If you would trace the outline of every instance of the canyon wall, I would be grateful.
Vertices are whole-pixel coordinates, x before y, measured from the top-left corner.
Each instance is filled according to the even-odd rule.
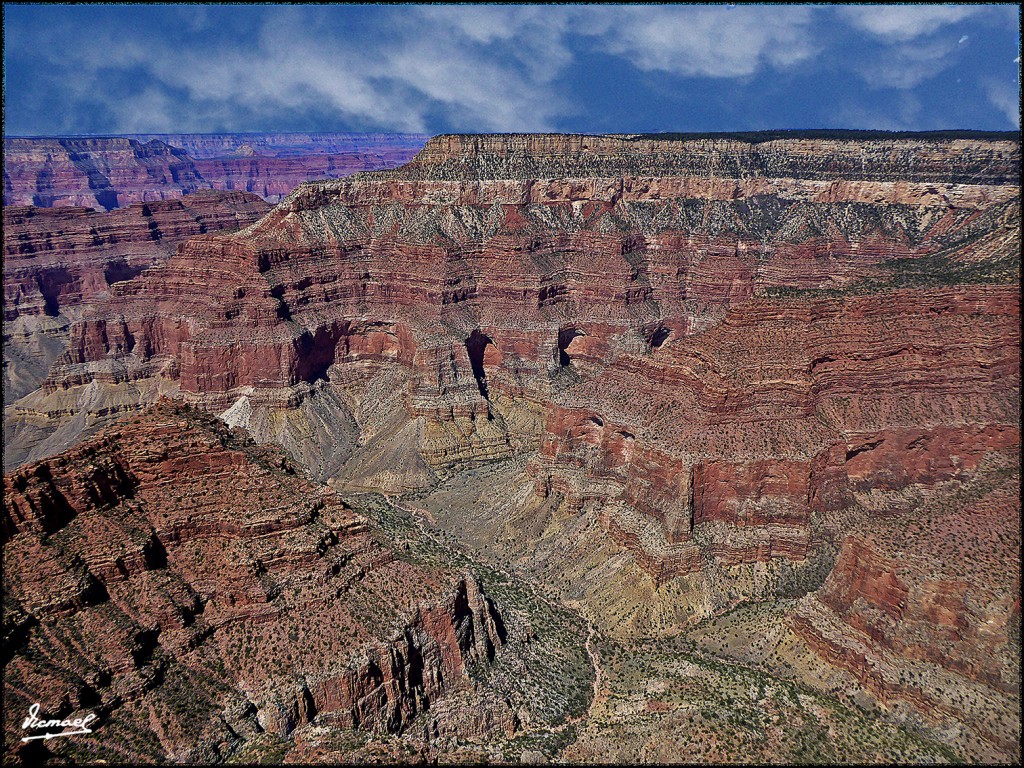
[[[56,458],[23,467],[5,476],[3,501],[5,738],[26,759],[41,746],[21,743],[19,725],[31,704],[41,702],[58,718],[88,710],[99,718],[86,750],[91,757],[133,761],[220,762],[263,732],[283,738],[318,716],[321,724],[398,733],[419,715],[421,724],[466,738],[515,731],[517,717],[501,697],[481,697],[472,715],[439,706],[445,696],[474,689],[467,669],[490,663],[503,648],[509,631],[497,609],[474,576],[408,561],[330,490],[310,483],[279,449],[261,448],[207,415],[164,401]],[[422,712],[436,708],[424,724]]]
[[[8,206],[4,208],[4,276],[3,389],[5,406],[38,389],[55,359],[67,348],[70,324],[78,319],[86,306],[108,297],[111,284],[134,278],[146,269],[169,258],[178,242],[197,234],[235,230],[253,223],[271,207],[257,196],[240,192],[200,191],[181,198],[133,205],[106,213],[87,208],[41,208],[30,206]],[[10,457],[11,441],[5,441],[5,457]]]
[[[1019,616],[1019,588],[1004,547],[984,580],[955,561],[936,574],[925,539],[893,534],[891,547],[876,532],[933,519],[928,501],[981,484],[1020,453],[1020,147],[1018,137],[731,138],[505,135],[436,137],[405,167],[301,185],[265,217],[234,234],[204,234],[182,243],[170,259],[129,281],[111,284],[108,297],[85,308],[41,388],[9,405],[10,467],[54,453],[101,425],[113,393],[131,392],[120,412],[143,407],[165,390],[286,451],[338,492],[409,493],[436,527],[482,547],[591,611],[603,630],[623,638],[671,633],[747,600],[799,598],[791,626],[821,658],[858,676],[865,688],[933,713],[940,680],[969,681],[981,701],[1004,695],[1020,676],[1008,661]],[[1020,506],[1003,491],[985,498],[996,539],[1019,524]],[[1020,729],[971,716],[970,728],[1003,749]],[[904,663],[930,665],[923,695],[898,677]],[[897,675],[876,673],[872,660],[886,654]],[[952,520],[971,519],[971,506],[950,506]],[[947,660],[973,642],[957,664]],[[854,651],[835,638],[856,638]]]
[[[686,544],[702,529],[700,549],[721,566],[780,558],[804,562],[812,539],[812,514],[847,505],[850,489],[900,471],[908,448],[876,452],[877,466],[862,470],[851,458],[887,430],[940,442],[936,430],[953,425],[962,436],[1015,425],[1019,416],[1019,204],[1015,165],[1020,147],[1012,141],[665,141],[611,137],[438,137],[402,170],[301,186],[261,222],[233,236],[190,239],[165,266],[113,289],[109,302],[74,327],[70,346],[43,389],[51,393],[92,382],[123,384],[166,371],[190,400],[252,422],[254,410],[288,411],[312,400],[335,412],[329,432],[360,431],[336,471],[308,444],[300,449],[317,470],[355,487],[420,486],[462,464],[538,449],[528,468],[540,496],[554,492],[569,503],[612,502],[653,522],[678,563],[658,565],[663,580],[704,566]],[[364,401],[385,375],[392,378],[387,429],[365,429]],[[645,172],[647,165],[667,168],[660,177],[584,175],[597,172]],[[564,177],[521,180],[524,170],[560,171]],[[398,455],[409,472],[404,480],[392,472]],[[609,507],[609,533],[623,529]],[[849,170],[852,157],[864,158],[861,171]],[[648,563],[659,559],[649,551],[634,553]],[[448,181],[454,162],[461,180]]]

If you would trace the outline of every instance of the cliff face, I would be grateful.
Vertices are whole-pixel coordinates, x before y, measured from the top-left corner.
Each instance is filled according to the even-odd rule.
[[[1019,184],[1019,142],[1008,136],[1006,140],[938,139],[923,135],[911,138],[856,139],[822,138],[781,138],[757,141],[713,137],[676,139],[649,135],[570,136],[558,134],[444,135],[430,140],[402,175],[427,179],[478,179],[599,178],[639,176],[739,179],[752,178],[896,182],[996,184]]]
[[[234,134],[220,135],[182,134],[50,139],[14,138],[4,140],[4,205],[31,205],[39,207],[89,207],[108,210],[136,203],[176,198],[203,189],[235,190],[256,193],[271,203],[279,201],[298,184],[314,179],[343,177],[357,172],[397,166],[413,157],[427,137],[385,134]]]
[[[971,687],[977,704],[959,720],[1006,755],[1014,724],[985,722],[985,703],[1002,696],[999,712],[1012,712],[1014,604],[1010,548],[1000,548],[986,577],[933,567],[940,540],[897,531],[931,520],[943,500],[985,485],[1020,453],[1020,268],[1019,141],[974,138],[778,139],[765,140],[515,135],[435,138],[402,169],[302,185],[259,221],[233,235],[203,235],[184,242],[165,264],[111,287],[109,299],[86,308],[41,390],[12,404],[9,433],[21,457],[40,458],[89,432],[111,408],[138,409],[165,390],[285,449],[339,491],[415,492],[425,518],[487,556],[509,563],[589,609],[604,630],[620,638],[669,634],[748,599],[801,598],[789,622],[822,659],[854,674],[877,695],[957,719],[956,704],[936,692]],[[984,496],[996,542],[1019,520],[1019,507],[1003,492]],[[924,684],[909,686],[903,665],[920,663],[928,672]],[[958,502],[945,511],[948,527],[974,513]],[[890,531],[894,549],[880,546],[878,530]],[[950,662],[965,642],[980,648]]]
[[[178,199],[136,204],[107,213],[78,208],[41,208],[30,206],[4,207],[4,285],[3,386],[5,407],[40,387],[52,362],[67,347],[69,323],[79,318],[86,305],[106,299],[113,283],[131,279],[146,269],[167,259],[180,241],[201,233],[236,230],[253,223],[271,207],[253,194],[203,191]],[[11,444],[5,443],[5,456],[10,457]]]
[[[184,152],[157,141],[144,143],[121,137],[106,138],[54,139],[4,139],[4,205],[32,205],[40,207],[91,207],[108,210],[135,202],[148,202],[177,197],[208,187],[197,172],[192,159]]]
[[[131,278],[153,264],[166,260],[178,242],[199,234],[247,227],[272,208],[258,197],[244,192],[226,193],[206,191],[171,200],[135,204],[106,214],[83,208],[42,208],[30,206],[8,206],[4,208],[4,320],[11,321],[23,316],[56,315],[106,291],[112,283]]]
[[[730,141],[660,142],[619,137],[511,137],[433,139],[415,161],[397,172],[302,186],[260,223],[234,236],[191,239],[163,269],[115,288],[109,304],[73,329],[70,349],[46,386],[51,391],[86,381],[126,382],[165,368],[191,400],[242,414],[291,403],[334,397],[335,433],[355,421],[351,460],[335,472],[308,444],[300,450],[320,471],[356,485],[420,485],[454,464],[540,448],[529,469],[541,495],[554,491],[578,505],[598,498],[619,501],[659,525],[668,545],[680,545],[703,527],[703,548],[722,564],[808,556],[811,511],[842,506],[859,484],[934,482],[942,471],[900,469],[911,448],[890,442],[867,458],[851,440],[910,430],[928,444],[951,416],[968,431],[1017,422],[1019,289],[1005,281],[1019,271],[1019,212],[1015,142],[843,142],[782,140],[749,145]],[[386,369],[400,379],[386,430],[368,425],[361,403]],[[409,457],[407,481],[381,474],[400,455]],[[700,566],[692,551],[662,574],[662,579]],[[593,172],[647,172],[665,167],[661,177],[594,177]],[[524,170],[560,170],[564,177],[521,180]]]
[[[5,477],[3,512],[5,727],[8,744],[19,742],[19,723],[34,701],[63,715],[88,710],[99,715],[99,729],[87,747],[121,760],[221,761],[262,731],[284,737],[319,714],[321,723],[398,732],[421,711],[452,693],[471,688],[467,667],[491,662],[508,636],[502,617],[474,577],[405,561],[332,492],[305,479],[280,451],[260,448],[210,417],[165,402],[54,459],[26,466]],[[515,727],[515,718],[499,696],[480,704],[499,733]],[[476,719],[448,718],[456,734],[481,736]]]
[[[1019,447],[1005,452],[989,454],[986,464],[967,485],[944,483],[939,491],[900,516],[859,526],[844,538],[836,563],[821,589],[803,597],[787,618],[794,630],[823,660],[845,671],[891,707],[909,703],[935,721],[958,721],[1008,755],[1019,755],[1020,671],[1020,506]]]
[[[127,137],[143,142],[157,140],[183,150],[191,157],[198,160],[255,154],[264,157],[284,157],[310,155],[333,155],[375,157],[380,160],[386,159],[388,163],[365,167],[366,169],[386,167],[400,164],[411,158],[429,139],[429,135],[415,134],[329,132],[255,132],[250,133],[196,134],[132,134]]]

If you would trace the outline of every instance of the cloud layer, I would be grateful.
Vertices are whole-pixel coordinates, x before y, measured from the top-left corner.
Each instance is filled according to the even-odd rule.
[[[771,127],[1019,128],[1018,10],[1016,6],[283,6],[197,6],[5,6],[5,130],[9,133],[103,133],[244,130],[537,131],[552,130],[734,130]]]

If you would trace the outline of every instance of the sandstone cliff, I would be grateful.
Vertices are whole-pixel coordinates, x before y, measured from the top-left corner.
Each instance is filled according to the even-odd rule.
[[[104,214],[90,209],[48,209],[29,206],[10,206],[4,208],[4,273],[3,391],[5,408],[14,401],[37,390],[54,360],[67,348],[69,324],[80,318],[85,306],[106,299],[112,284],[135,277],[147,268],[167,260],[180,240],[207,232],[232,231],[251,224],[270,208],[253,194],[203,191],[179,199],[137,204]],[[19,446],[32,438],[4,440],[5,467],[26,457]],[[103,407],[112,419],[120,410],[117,396]],[[66,402],[61,408],[66,415],[75,406]],[[59,439],[57,449],[68,443]],[[130,396],[135,407],[139,398]],[[11,413],[5,412],[6,424]]]
[[[926,536],[886,549],[871,532],[930,519],[928,502],[976,485],[1020,453],[1020,147],[1017,137],[727,138],[514,136],[438,137],[402,169],[302,185],[265,217],[234,235],[204,235],[183,243],[168,262],[110,290],[110,298],[86,309],[41,389],[11,405],[11,433],[23,457],[41,458],[93,430],[113,399],[139,408],[166,390],[287,451],[338,491],[408,493],[425,519],[483,556],[508,564],[585,608],[602,630],[618,638],[670,635],[750,599],[801,599],[791,626],[828,664],[851,671],[883,701],[898,699],[932,716],[941,710],[1007,756],[1014,729],[998,719],[1013,711],[1011,651],[1020,590],[1001,548],[988,580],[979,583],[952,571],[934,575]],[[875,669],[883,656],[895,670],[910,662],[930,665],[926,683],[911,686]],[[937,692],[951,683],[988,703],[961,713]],[[1006,493],[988,499],[999,532],[1020,516]]]
[[[302,186],[260,223],[234,236],[191,239],[164,268],[115,289],[110,301],[73,329],[70,349],[50,376],[47,393],[95,382],[123,384],[166,371],[190,401],[230,411],[232,423],[257,425],[260,438],[283,441],[322,475],[359,487],[417,487],[461,464],[538,449],[528,469],[538,494],[579,506],[607,500],[656,524],[665,546],[641,548],[612,506],[602,514],[607,531],[662,580],[703,568],[698,550],[722,566],[781,558],[802,563],[811,544],[811,513],[844,504],[844,465],[831,457],[885,430],[919,430],[926,440],[941,425],[1013,425],[1019,415],[1019,289],[1009,280],[1019,273],[1018,145],[1009,141],[663,141],[617,137],[504,137],[434,138],[414,162],[398,171]],[[663,169],[661,177],[586,175],[601,172],[644,172],[646,162]],[[523,170],[559,170],[563,177],[521,180]],[[897,449],[877,469],[884,474],[904,459]],[[460,163],[459,181],[448,181],[451,162]],[[849,170],[852,157],[863,159],[863,173]]]
[[[467,669],[493,660],[508,636],[503,619],[475,577],[410,562],[368,529],[366,520],[324,487],[310,484],[279,450],[261,448],[211,417],[165,402],[56,458],[27,466],[4,477],[4,733],[8,744],[19,743],[19,724],[32,703],[41,702],[57,717],[88,710],[100,716],[94,737],[69,748],[91,759],[221,761],[263,732],[287,738],[295,728],[311,721],[396,733],[448,694],[473,688]],[[477,703],[489,720],[445,716],[443,725],[462,737],[515,730],[515,716],[500,696]],[[68,757],[65,744],[43,747]]]

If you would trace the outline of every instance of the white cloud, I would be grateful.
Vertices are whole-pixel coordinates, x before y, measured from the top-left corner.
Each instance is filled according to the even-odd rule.
[[[931,34],[945,26],[961,21],[973,15],[985,12],[985,7],[942,5],[877,5],[871,6],[860,5],[836,8],[837,12],[843,19],[856,28],[887,41],[908,41],[924,35]]]
[[[207,130],[212,125],[234,130],[250,127],[254,118],[271,122],[282,113],[312,111],[337,118],[339,124],[354,123],[405,131],[426,131],[430,110],[441,109],[470,128],[486,130],[547,130],[564,103],[548,86],[550,71],[505,65],[487,52],[495,43],[490,37],[473,37],[438,14],[425,14],[421,24],[398,24],[394,35],[351,35],[322,14],[282,8],[270,12],[246,47],[177,46],[152,40],[102,34],[81,46],[56,45],[47,49],[55,65],[75,73],[61,82],[79,99],[103,102],[117,132],[149,132],[174,127],[179,130]],[[104,86],[112,74],[138,67],[145,71],[145,84],[129,97]],[[171,94],[186,95],[187,110],[174,110]]]
[[[926,80],[937,75],[955,63],[954,55],[959,45],[948,41],[935,41],[926,43],[904,44],[889,46],[871,57],[855,62],[852,67],[872,86],[911,89]]]
[[[214,125],[230,130],[249,127],[253,120],[286,112],[336,115],[339,124],[381,126],[404,131],[425,131],[440,112],[449,124],[464,125],[466,130],[552,130],[559,118],[574,113],[574,108],[555,85],[574,63],[574,45],[624,57],[643,71],[659,70],[685,76],[746,77],[767,67],[786,68],[814,56],[810,25],[813,11],[807,8],[628,6],[428,6],[376,12],[357,30],[343,29],[336,15],[321,7],[278,7],[263,10],[258,32],[243,45],[209,45],[209,37],[197,36],[194,43],[166,42],[130,28],[117,35],[105,32],[77,46],[55,45],[49,48],[54,64],[77,73],[80,95],[102,100],[119,132],[157,131],[166,119],[182,130]],[[100,86],[112,71],[142,67],[150,80],[133,99]],[[209,16],[202,9],[183,18],[193,30],[210,24]],[[175,115],[170,94],[185,95],[188,109]]]
[[[598,48],[625,57],[640,69],[664,71],[683,76],[740,77],[751,75],[767,66],[785,68],[811,58],[818,52],[811,33],[813,8],[778,6],[708,7],[666,6],[630,6],[626,7],[591,7],[582,15],[578,28],[580,32],[598,37]]]
[[[48,103],[65,105],[59,118],[66,131],[72,128],[76,107],[94,121],[109,120],[110,132],[234,130],[314,122],[340,128],[431,132],[441,125],[453,130],[538,131],[555,129],[586,106],[573,104],[570,82],[600,83],[602,73],[575,69],[588,62],[617,58],[643,72],[660,72],[678,78],[713,78],[721,82],[700,87],[726,95],[734,80],[797,69],[813,61],[828,78],[855,71],[873,86],[909,91],[969,55],[965,30],[935,34],[977,13],[976,24],[1008,24],[1009,12],[984,6],[820,7],[752,4],[733,7],[680,5],[388,6],[345,9],[324,6],[190,7],[178,10],[176,32],[166,37],[133,22],[75,30],[68,24],[39,25],[31,35],[9,34],[9,49],[48,59],[49,72],[38,90],[49,93]],[[637,77],[643,88],[682,88],[679,80]],[[849,36],[849,29],[859,30],[849,49],[829,48],[829,42]],[[837,14],[848,26],[842,36],[832,34]],[[631,67],[619,64],[616,85]],[[909,110],[900,122],[914,120]]]
[[[1001,112],[1015,129],[1020,129],[1020,90],[1009,83],[990,80],[983,84],[984,90],[989,102]]]

